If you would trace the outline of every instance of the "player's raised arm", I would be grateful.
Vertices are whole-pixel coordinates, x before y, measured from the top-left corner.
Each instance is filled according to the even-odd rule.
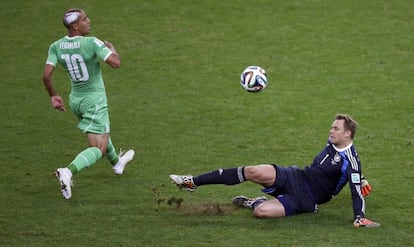
[[[112,52],[112,54],[107,58],[105,62],[113,68],[119,68],[121,64],[120,57],[115,48],[110,42],[106,41],[104,41],[106,47],[108,47]]]

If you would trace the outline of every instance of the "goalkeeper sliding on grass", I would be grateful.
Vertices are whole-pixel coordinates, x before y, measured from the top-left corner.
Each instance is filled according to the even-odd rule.
[[[353,139],[356,131],[357,124],[348,114],[337,114],[330,130],[328,144],[314,159],[312,164],[302,169],[295,167],[284,167],[268,164],[252,166],[245,166],[226,169],[220,169],[197,176],[185,175],[169,175],[173,182],[181,188],[183,187],[192,192],[199,186],[211,184],[218,184],[233,185],[248,181],[263,185],[263,192],[274,197],[274,199],[268,199],[264,197],[250,198],[243,196],[236,196],[232,201],[234,205],[253,209],[254,216],[261,218],[283,217],[306,212],[317,212],[318,205],[330,201],[332,197],[338,194],[347,182],[351,191],[354,217],[353,226],[358,227],[379,227],[379,223],[371,221],[365,217],[365,202],[364,197],[370,193],[371,187],[361,174],[361,164],[353,143]]]

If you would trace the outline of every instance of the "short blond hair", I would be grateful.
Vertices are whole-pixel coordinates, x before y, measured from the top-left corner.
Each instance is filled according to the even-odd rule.
[[[356,133],[357,128],[358,124],[351,116],[347,114],[342,114],[340,113],[336,115],[335,119],[338,120],[344,120],[344,128],[347,130],[351,131],[351,139],[353,139]]]

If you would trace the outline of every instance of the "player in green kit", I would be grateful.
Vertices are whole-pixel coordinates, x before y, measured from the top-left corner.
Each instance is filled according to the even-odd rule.
[[[55,173],[59,181],[61,188],[61,193],[65,199],[71,199],[71,194],[72,176],[83,169],[91,166],[104,156],[106,156],[111,164],[114,173],[120,175],[122,174],[127,163],[133,159],[134,155],[134,150],[129,150],[118,155],[112,142],[110,136],[110,125],[106,93],[100,65],[101,60],[113,68],[120,68],[120,58],[113,45],[106,41],[102,41],[94,37],[86,37],[90,32],[91,28],[90,25],[91,21],[82,9],[70,9],[65,12],[63,19],[63,23],[68,31],[68,35],[56,41],[50,45],[47,59],[43,74],[43,82],[50,97],[52,106],[59,111],[66,111],[62,97],[58,95],[54,87],[52,76],[57,64],[60,64],[67,72],[71,81],[71,92],[69,98],[69,103],[72,111],[79,119],[78,128],[87,135],[89,147],[79,153],[73,161],[66,168],[58,168]]]

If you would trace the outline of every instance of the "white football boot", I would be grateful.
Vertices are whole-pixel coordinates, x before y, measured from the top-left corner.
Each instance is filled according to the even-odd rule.
[[[126,164],[132,160],[133,160],[135,154],[134,150],[129,150],[124,153],[122,150],[119,154],[119,159],[118,163],[113,166],[113,172],[118,175],[122,175],[126,165],[128,165]]]
[[[71,187],[73,182],[72,179],[72,172],[67,168],[58,168],[55,173],[55,174],[58,179],[61,186],[61,192],[64,198],[66,199],[70,199],[72,195],[71,192]]]
[[[187,191],[191,192],[195,191],[197,187],[194,183],[193,178],[193,176],[189,175],[170,175],[170,178],[174,184],[176,184],[180,189],[184,187]]]

